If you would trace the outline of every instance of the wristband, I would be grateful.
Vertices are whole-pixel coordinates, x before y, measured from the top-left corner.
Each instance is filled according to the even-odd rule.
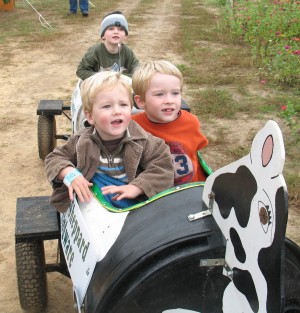
[[[79,176],[82,176],[81,172],[77,169],[74,169],[68,173],[64,178],[63,183],[68,187],[69,187],[75,178]]]

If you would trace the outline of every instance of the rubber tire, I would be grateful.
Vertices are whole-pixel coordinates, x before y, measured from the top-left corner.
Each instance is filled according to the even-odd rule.
[[[20,303],[23,310],[26,310],[32,313],[41,313],[46,308],[48,300],[47,287],[47,279],[45,267],[45,258],[43,241],[37,240],[29,241],[17,243],[15,247],[16,253],[16,263],[18,287]]]
[[[285,244],[285,306],[284,313],[300,313],[300,249],[295,243],[288,239],[286,239]]]
[[[52,152],[56,145],[56,120],[54,115],[39,115],[38,118],[37,137],[38,135],[38,146],[39,156],[43,161],[49,153]]]

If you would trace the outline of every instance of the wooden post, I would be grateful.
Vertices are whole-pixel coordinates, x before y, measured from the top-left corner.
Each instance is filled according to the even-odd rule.
[[[0,11],[13,11],[15,8],[15,0],[0,0]]]

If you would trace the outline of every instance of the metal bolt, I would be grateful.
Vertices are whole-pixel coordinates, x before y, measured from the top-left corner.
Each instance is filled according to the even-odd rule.
[[[215,197],[214,198],[214,193],[212,192],[208,194],[208,198],[210,199],[214,199]]]

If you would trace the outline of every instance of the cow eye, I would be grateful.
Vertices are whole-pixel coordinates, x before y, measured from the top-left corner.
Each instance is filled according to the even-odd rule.
[[[260,222],[265,233],[267,233],[269,228],[270,224],[273,223],[272,219],[270,206],[263,203],[264,202],[259,201],[258,203],[258,207],[259,215]]]

